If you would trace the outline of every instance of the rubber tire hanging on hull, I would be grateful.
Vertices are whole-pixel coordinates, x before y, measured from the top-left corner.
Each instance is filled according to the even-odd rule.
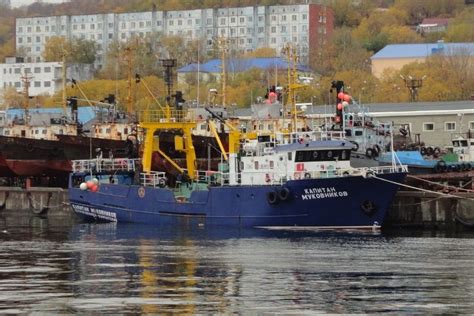
[[[270,191],[266,193],[267,202],[272,205],[279,203],[278,202],[278,193],[275,191]]]
[[[286,187],[282,187],[280,191],[278,192],[278,196],[281,201],[285,201],[289,199],[290,195],[290,190]]]

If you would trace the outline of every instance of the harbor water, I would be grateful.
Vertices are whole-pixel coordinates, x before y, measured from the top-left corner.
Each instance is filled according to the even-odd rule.
[[[450,235],[428,231],[354,232],[301,232],[250,230],[239,230],[179,227],[159,228],[143,225],[109,224],[84,224],[50,218],[16,216],[14,211],[0,213],[0,314],[69,314],[73,313],[88,314],[172,313],[181,314],[302,314],[329,313],[443,313],[473,313],[474,306],[474,232],[467,231]]]

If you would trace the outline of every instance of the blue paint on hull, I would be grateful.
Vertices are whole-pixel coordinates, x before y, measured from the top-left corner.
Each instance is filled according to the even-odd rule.
[[[391,202],[398,189],[398,185],[371,178],[364,178],[359,176],[318,179],[309,179],[288,181],[285,185],[290,191],[288,200],[270,204],[267,200],[268,192],[281,190],[281,186],[229,186],[209,187],[208,190],[193,191],[187,202],[177,202],[171,189],[145,187],[115,184],[101,184],[99,192],[82,191],[78,188],[70,187],[69,192],[70,202],[77,214],[87,220],[96,220],[143,223],[158,225],[175,225],[179,224],[231,226],[244,228],[257,227],[368,227],[382,224]],[[406,173],[387,173],[376,176],[398,183],[403,183]],[[367,212],[362,205],[369,200],[375,207],[375,211]]]

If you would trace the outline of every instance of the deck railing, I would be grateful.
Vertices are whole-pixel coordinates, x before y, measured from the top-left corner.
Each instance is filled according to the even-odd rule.
[[[72,160],[72,171],[75,173],[83,172],[87,173],[90,172],[94,172],[101,173],[99,172],[122,171],[135,171],[138,166],[139,159],[112,159],[96,158],[98,159],[80,160]]]
[[[164,187],[166,184],[167,180],[165,172],[151,171],[150,172],[142,173],[140,175],[140,181],[143,186],[160,187]]]

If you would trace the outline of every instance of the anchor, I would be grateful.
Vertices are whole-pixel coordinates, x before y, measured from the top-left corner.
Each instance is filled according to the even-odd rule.
[[[5,191],[4,196],[4,201],[1,205],[0,203],[0,210],[4,210],[6,207],[6,203],[9,196],[9,191]]]
[[[42,215],[47,213],[50,207],[49,206],[52,195],[52,192],[49,192],[46,204],[46,206],[41,207],[41,204],[39,209],[35,208],[34,202],[33,199],[31,192],[28,192],[27,194],[30,208],[34,214],[38,215]]]

